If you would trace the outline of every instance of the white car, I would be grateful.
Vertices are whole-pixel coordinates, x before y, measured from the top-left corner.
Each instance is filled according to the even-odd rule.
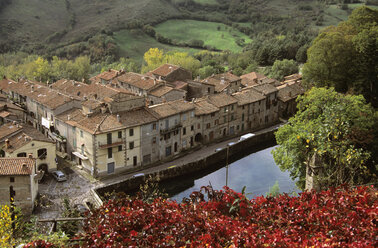
[[[68,180],[67,179],[65,174],[61,171],[57,170],[58,171],[54,171],[52,174],[52,175],[55,179],[55,180],[59,182],[64,181]]]
[[[226,145],[231,146],[237,143],[235,142],[230,142]]]
[[[142,177],[146,175],[143,173],[138,173],[136,174],[135,174],[131,177],[133,178]]]

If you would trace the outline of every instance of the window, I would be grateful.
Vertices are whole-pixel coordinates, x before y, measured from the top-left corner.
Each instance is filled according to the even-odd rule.
[[[169,120],[167,120],[169,119],[165,120],[165,128],[168,129],[169,127]]]
[[[113,134],[109,133],[107,135],[107,144],[112,144],[112,135]]]
[[[231,117],[231,121],[235,120],[234,119],[234,115],[232,113]]]
[[[211,124],[209,123],[208,124],[207,122],[206,127],[208,130],[211,126]]]
[[[265,122],[266,124],[269,120],[268,116],[265,116]]]
[[[153,123],[152,126],[152,130],[156,130],[156,123]]]
[[[243,111],[245,108],[244,104],[242,107]]]
[[[217,119],[214,121],[214,125],[218,125],[219,121],[219,119]]]
[[[156,137],[153,137],[152,140],[152,144],[155,144],[156,142]]]
[[[76,139],[73,139],[73,147],[75,150],[76,146]]]
[[[80,130],[80,137],[83,137],[83,132],[84,131]]]
[[[119,131],[118,134],[118,138],[122,138],[122,131]]]
[[[227,121],[226,116],[224,116],[223,120],[224,118],[223,122],[226,123]]]
[[[186,121],[187,117],[187,115],[185,114],[183,114],[183,119],[182,117],[183,121]]]
[[[10,177],[10,182],[15,182],[15,178],[14,177]]]
[[[129,131],[129,136],[133,136],[134,135],[134,131],[135,130],[131,129]]]
[[[121,145],[119,146],[118,147],[118,151],[122,151],[122,145]]]
[[[108,148],[108,158],[112,158],[112,148],[110,148],[112,147]]]
[[[84,155],[84,144],[82,144],[81,147],[81,154]]]
[[[191,116],[193,119],[194,115],[194,111],[191,111]]]
[[[47,149],[43,148],[41,150],[40,148],[37,152],[37,155],[39,159],[45,159],[47,155]]]
[[[18,157],[26,157],[27,156],[26,152],[20,152],[22,153],[18,153],[17,156]]]
[[[182,141],[182,146],[185,148],[187,145],[187,141],[185,140]]]
[[[137,156],[134,156],[133,159],[133,166],[136,166],[137,164]]]
[[[183,135],[186,135],[186,127],[184,127],[183,130]]]
[[[195,130],[194,129],[194,125],[191,125],[191,131]]]
[[[175,122],[175,126],[176,125],[178,124],[178,120],[176,118],[174,122]]]
[[[177,152],[178,148],[178,145],[176,141],[174,144],[174,152]]]
[[[231,110],[234,110],[234,105],[231,105]]]
[[[134,149],[134,142],[129,142],[129,148],[130,150]]]
[[[198,122],[197,127],[197,129],[200,129],[200,124]]]
[[[242,121],[244,121],[244,112],[242,115]]]
[[[167,146],[169,147],[166,147],[166,156],[170,156],[171,154],[171,146]]]
[[[211,117],[214,117],[215,115],[215,113],[211,113]]]
[[[227,107],[224,107],[224,113],[228,112],[227,111]]]

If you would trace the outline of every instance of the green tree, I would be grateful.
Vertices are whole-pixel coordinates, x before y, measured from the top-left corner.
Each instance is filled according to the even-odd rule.
[[[273,152],[273,156],[280,169],[289,171],[292,178],[298,180],[297,185],[300,189],[304,189],[306,172],[306,167],[314,155],[318,156],[322,162],[322,177],[317,179],[321,186],[325,187],[348,183],[353,185],[376,180],[376,171],[375,166],[377,162],[373,152],[376,147],[375,129],[378,124],[376,115],[373,108],[365,102],[364,96],[345,95],[338,93],[333,89],[319,88],[314,87],[303,96],[298,98],[298,111],[295,116],[289,119],[289,123],[280,128],[275,134],[278,146]]]
[[[282,60],[276,60],[273,65],[270,72],[269,77],[274,78],[281,81],[285,78],[284,77],[298,72],[298,67],[295,61],[293,60],[289,60],[286,59]]]
[[[376,65],[378,58],[377,48],[378,42],[378,10],[374,10],[367,7],[361,7],[354,10],[346,22],[342,22],[336,27],[329,27],[319,34],[307,52],[308,59],[303,69],[303,75],[306,82],[316,86],[332,86],[339,92],[352,92],[358,94],[362,93],[369,102],[378,107],[377,96],[378,96],[377,83],[378,69]]]

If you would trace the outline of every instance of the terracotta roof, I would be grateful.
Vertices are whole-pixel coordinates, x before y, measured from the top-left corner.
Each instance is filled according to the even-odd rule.
[[[232,104],[237,103],[237,100],[233,97],[224,93],[219,93],[221,94],[216,94],[207,96],[208,101],[214,105],[219,108]]]
[[[103,79],[107,81],[111,80],[119,75],[120,73],[119,71],[111,69],[107,70],[109,71],[105,71],[101,73],[98,75],[97,76],[101,79]]]
[[[255,72],[250,72],[250,73],[239,76],[241,77],[239,78],[251,80],[252,82],[252,80],[256,80],[261,79],[265,77],[265,75]]]
[[[76,122],[76,126],[88,132],[93,134],[97,134],[114,130],[118,130],[124,128],[124,125],[118,121],[116,115],[113,115],[109,113],[98,113],[94,114],[89,116],[90,117],[85,117],[80,120]]]
[[[4,108],[6,105],[6,109],[9,110],[18,110],[24,112],[26,111],[22,108],[10,102],[6,102],[0,101],[0,108]]]
[[[174,71],[180,69],[180,67],[175,65],[169,64],[165,64],[161,66],[152,71],[152,73],[157,75],[166,77],[167,76]]]
[[[201,81],[202,83],[214,85],[215,87],[215,91],[217,92],[221,92],[229,86],[231,82],[234,82],[239,80],[241,79],[237,76],[232,74],[232,73],[226,72],[228,73],[217,74],[209,77]]]
[[[11,112],[4,111],[0,111],[0,117],[5,118],[9,116],[10,115],[15,115],[10,113]]]
[[[196,107],[192,104],[183,100],[175,100],[177,101],[172,101],[164,103],[151,106],[150,105],[150,110],[151,110],[157,114],[160,118],[162,118],[181,113],[192,110]]]
[[[262,94],[267,95],[273,93],[277,91],[277,88],[270,84],[258,84],[260,85],[256,85],[252,87],[254,89],[261,93],[264,93]]]
[[[149,94],[154,95],[152,96],[160,97],[164,95],[173,90],[175,90],[172,87],[164,85],[161,85],[156,88],[150,91]]]
[[[0,88],[2,91],[9,92],[9,89],[13,88],[11,87],[18,84],[17,82],[10,79],[3,79],[1,80],[0,81]]]
[[[284,81],[298,80],[302,79],[302,75],[298,74],[291,74],[293,75],[289,75],[284,77]]]
[[[241,92],[234,93],[232,96],[236,98],[239,106],[252,103],[255,102],[265,99],[265,95],[264,97],[263,95],[252,88],[250,89],[241,91]]]
[[[214,113],[220,110],[219,109],[219,108],[210,103],[204,99],[197,100],[199,101],[194,102],[195,107],[195,115],[200,116],[200,115],[204,115]]]
[[[57,91],[77,99],[81,100],[87,93],[88,84],[72,80],[62,79],[61,79],[52,84],[51,85],[52,89],[57,90]]]
[[[66,122],[71,125],[72,125],[78,121],[86,117],[85,116],[84,114],[83,114],[81,109],[75,108],[73,108],[60,114],[55,117],[55,118],[60,120],[64,122]]]
[[[157,118],[151,113],[149,109],[145,108],[141,108],[139,109],[135,109],[130,111],[120,112],[119,114],[121,123],[126,127],[131,127],[145,124],[157,121]]]
[[[117,77],[117,80],[121,82],[132,84],[134,82],[139,81],[142,77],[146,77],[144,75],[132,72],[127,72]]]
[[[101,106],[103,104],[100,101],[92,99],[88,99],[86,100],[81,102],[82,106],[83,106],[87,107],[91,109],[95,109]]]
[[[0,158],[0,175],[5,176],[29,175],[33,175],[33,169],[35,165],[35,159],[31,158]]]
[[[188,84],[187,82],[179,81],[173,81],[175,82],[170,82],[169,84],[176,89],[182,89],[186,88]]]
[[[0,140],[10,135],[21,131],[22,128],[23,127],[17,124],[16,125],[12,123],[6,123],[0,127]]]
[[[8,138],[10,146],[8,149],[5,145],[3,148],[4,151],[11,153],[29,143],[29,142],[36,141],[40,141],[45,142],[54,143],[53,141],[49,139],[37,130],[30,126],[26,125],[24,125],[21,132],[9,138]]]

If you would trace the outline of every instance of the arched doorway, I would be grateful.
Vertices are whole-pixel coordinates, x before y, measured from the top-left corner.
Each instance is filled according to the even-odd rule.
[[[195,142],[202,142],[203,140],[202,134],[201,133],[197,133],[195,136]]]
[[[48,165],[46,164],[41,164],[38,166],[38,170],[41,170],[45,172],[46,174],[48,171]]]

